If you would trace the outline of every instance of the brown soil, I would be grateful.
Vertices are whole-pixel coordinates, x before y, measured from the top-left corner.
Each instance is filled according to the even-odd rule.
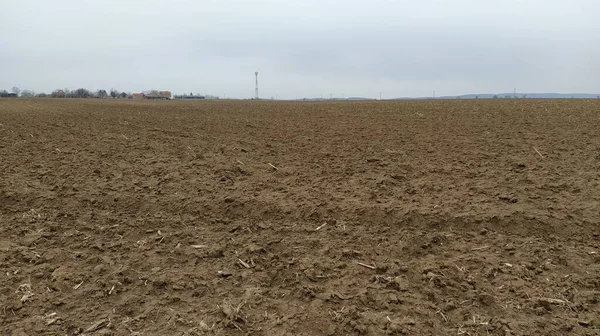
[[[251,102],[119,102],[82,100],[0,100],[0,334],[5,335],[560,335],[600,335],[600,101],[507,100],[325,103]]]

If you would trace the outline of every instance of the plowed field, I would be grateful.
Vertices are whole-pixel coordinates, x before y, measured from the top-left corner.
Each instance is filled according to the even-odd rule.
[[[0,335],[575,335],[600,335],[600,100],[510,100],[362,102],[264,102],[242,101],[166,102],[78,100],[5,100],[0,100]]]

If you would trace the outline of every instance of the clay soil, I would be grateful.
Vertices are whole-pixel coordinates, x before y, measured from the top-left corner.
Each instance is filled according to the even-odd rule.
[[[600,335],[600,100],[507,100],[372,102],[173,102],[74,100],[4,100],[0,101],[0,335],[560,335]]]

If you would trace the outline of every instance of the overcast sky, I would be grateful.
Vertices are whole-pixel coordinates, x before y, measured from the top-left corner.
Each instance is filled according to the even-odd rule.
[[[600,0],[344,0],[112,0],[0,0],[0,88],[9,89],[13,86],[48,92],[58,88],[116,89],[133,92],[151,89],[166,89],[175,93],[196,92],[231,97],[252,97],[254,93],[254,72],[258,70],[261,97],[293,98],[298,97],[358,96],[375,97],[428,96],[436,89],[437,95],[455,95],[464,93],[509,92],[515,87],[521,92],[600,92]]]

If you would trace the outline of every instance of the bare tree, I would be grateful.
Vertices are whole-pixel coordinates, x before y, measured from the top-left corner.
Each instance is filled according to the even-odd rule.
[[[67,93],[63,90],[57,89],[59,90],[56,90],[51,93],[51,97],[56,98],[65,98],[67,97]]]
[[[39,93],[35,95],[35,97],[40,98],[45,98],[49,96],[46,93],[42,92],[43,93]]]
[[[15,86],[13,87],[12,87],[11,91],[18,96],[19,95],[21,91],[19,87]]]
[[[35,96],[35,91],[26,89],[21,92],[21,97],[23,97],[30,98]]]
[[[113,98],[115,98],[119,97],[120,93],[119,95],[119,92],[115,89],[114,88],[110,90],[110,96]]]
[[[92,93],[88,90],[84,88],[80,88],[76,90],[71,92],[73,98],[88,98],[93,97]]]
[[[104,99],[108,97],[108,94],[106,90],[102,89],[97,91],[96,96],[99,98]]]

